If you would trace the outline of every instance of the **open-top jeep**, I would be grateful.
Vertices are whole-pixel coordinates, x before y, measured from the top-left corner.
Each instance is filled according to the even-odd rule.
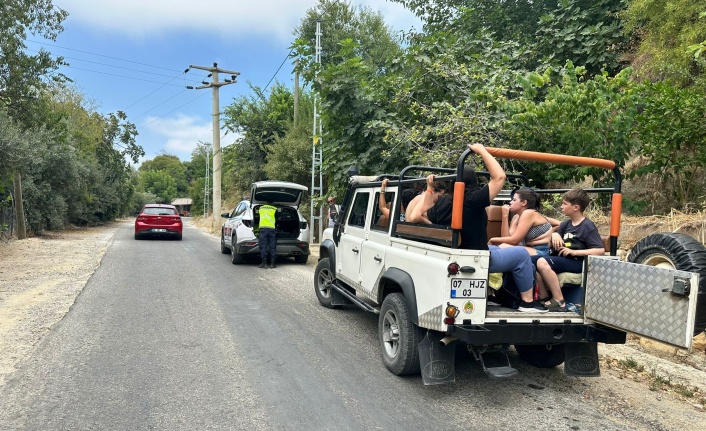
[[[322,306],[332,308],[352,304],[379,315],[378,334],[384,364],[397,375],[421,373],[426,384],[442,383],[455,380],[454,350],[464,344],[491,377],[504,377],[516,374],[506,354],[511,344],[521,359],[536,367],[554,367],[563,363],[566,375],[595,376],[600,374],[596,343],[625,343],[627,331],[687,349],[691,348],[692,337],[706,328],[706,248],[692,237],[680,234],[654,234],[639,240],[625,262],[616,257],[621,215],[621,175],[614,162],[608,160],[494,148],[487,149],[496,158],[603,168],[613,172],[615,179],[612,187],[585,189],[591,193],[611,193],[611,229],[604,242],[609,255],[587,257],[579,280],[568,280],[562,289],[567,300],[578,305],[573,311],[562,313],[519,312],[511,307],[488,307],[487,295],[489,285],[489,251],[459,249],[464,189],[462,175],[470,150],[463,151],[455,168],[409,166],[397,176],[360,177],[352,173],[335,227],[325,231],[314,279],[315,293]],[[455,180],[451,226],[408,223],[400,220],[400,196],[404,190],[424,181],[423,173],[435,173],[440,180]],[[499,236],[502,203],[510,197],[510,189],[502,191],[488,209],[488,237]],[[382,215],[377,203],[383,178],[389,178],[385,200],[392,203],[389,223],[377,223]],[[508,174],[508,181],[527,182],[523,176]],[[562,193],[560,189],[538,189],[537,193]]]

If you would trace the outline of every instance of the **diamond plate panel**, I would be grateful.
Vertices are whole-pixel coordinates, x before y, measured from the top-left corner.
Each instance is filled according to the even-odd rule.
[[[442,330],[442,319],[443,307],[444,306],[440,305],[426,312],[419,316],[419,327],[440,331]]]
[[[683,297],[674,295],[664,289],[670,290],[674,283],[675,277],[692,279],[691,273],[607,259],[591,258],[588,263],[585,308],[586,317],[601,323],[678,346],[689,347],[693,328],[695,301],[689,301],[689,297]],[[689,296],[695,299],[696,295]]]

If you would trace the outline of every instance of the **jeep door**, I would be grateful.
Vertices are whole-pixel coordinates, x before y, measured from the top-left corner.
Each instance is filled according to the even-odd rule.
[[[679,347],[690,349],[693,335],[699,275],[694,273],[621,261],[605,257],[589,256],[586,279],[585,314],[587,318],[605,325],[644,336]]]
[[[366,240],[362,243],[361,260],[361,290],[370,293],[375,290],[378,281],[385,267],[385,251],[390,245],[389,233],[392,222],[383,218],[383,214],[378,205],[380,193],[378,188],[375,193],[371,212],[372,216],[367,225],[368,234]],[[385,201],[389,203],[394,202],[394,194],[388,191]]]
[[[352,286],[357,288],[361,282],[361,254],[362,244],[366,237],[366,220],[368,219],[371,190],[359,189],[354,196],[352,203],[346,216],[344,228],[345,234],[341,236],[340,244],[337,250],[338,254],[336,260],[336,275]]]

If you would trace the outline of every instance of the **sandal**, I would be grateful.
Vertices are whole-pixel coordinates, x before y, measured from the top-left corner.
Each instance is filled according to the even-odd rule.
[[[557,301],[552,298],[548,300],[548,304],[544,303],[545,307],[551,311],[567,311],[566,307],[565,302],[564,300],[560,301]]]

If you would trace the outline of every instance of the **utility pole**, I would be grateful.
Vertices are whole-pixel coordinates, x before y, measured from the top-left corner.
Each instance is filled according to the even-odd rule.
[[[211,82],[202,81],[203,85],[195,87],[187,86],[188,89],[197,89],[212,88],[212,93],[213,138],[213,201],[212,228],[220,224],[221,202],[221,168],[222,160],[220,146],[219,87],[236,83],[236,77],[241,74],[238,72],[218,68],[217,63],[214,62],[212,67],[191,65],[186,69],[185,74],[192,68],[202,70],[210,71]],[[219,83],[218,77],[219,73],[229,74],[232,79],[225,79]]]
[[[204,144],[206,155],[206,172],[205,176],[204,197],[204,207],[203,212],[204,218],[207,214],[207,209],[209,206],[209,192],[208,194],[209,189],[210,169],[210,159],[211,147]]]
[[[322,127],[319,119],[318,108],[318,94],[314,95],[314,102],[312,144],[312,160],[311,183],[311,193],[310,216],[311,221],[309,242],[313,243],[315,221],[318,221],[318,240],[321,241],[323,231],[324,211],[324,207],[321,208],[319,216],[314,216],[315,199],[317,194],[321,196],[323,192],[323,185],[321,168],[323,160],[321,136],[322,134]],[[322,20],[318,19],[316,23],[316,38],[315,57],[317,64],[321,64],[321,24]]]

